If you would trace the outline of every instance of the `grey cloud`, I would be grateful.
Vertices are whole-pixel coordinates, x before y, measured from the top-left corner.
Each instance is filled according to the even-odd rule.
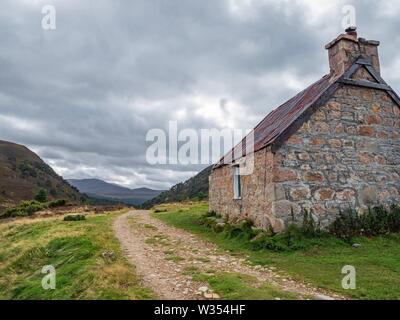
[[[235,128],[251,128],[275,107],[328,71],[327,58],[323,45],[341,32],[341,5],[353,2],[357,8],[360,36],[382,40],[381,55],[384,72],[389,73],[397,58],[399,20],[394,16],[382,16],[379,1],[338,1],[331,11],[310,21],[310,5],[323,6],[321,1],[288,2],[253,0],[250,6],[244,6],[234,13],[231,4],[235,1],[221,0],[197,1],[159,0],[111,1],[26,1],[4,0],[0,17],[0,138],[25,144],[33,148],[61,174],[68,178],[97,177],[134,187],[145,186],[163,189],[194,174],[202,166],[151,166],[146,163],[145,155],[148,144],[144,141],[148,130],[154,128],[166,128],[169,120],[177,120],[176,111],[183,110],[187,115],[179,119],[180,128],[222,128],[230,118]],[[40,28],[41,8],[45,4],[54,4],[57,10],[57,31],[45,31]],[[399,89],[400,79],[388,74],[387,80],[394,79],[393,87]],[[199,114],[203,103],[211,105]],[[218,116],[217,110],[222,110],[225,116]]]

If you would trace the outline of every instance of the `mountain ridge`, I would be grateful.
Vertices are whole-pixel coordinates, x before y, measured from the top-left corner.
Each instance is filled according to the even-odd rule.
[[[144,187],[132,189],[113,183],[110,183],[100,179],[96,178],[91,178],[87,179],[68,179],[67,181],[81,192],[84,193],[93,198],[100,199],[104,199],[114,201],[121,202],[132,205],[139,205],[146,201],[151,199],[155,197],[160,194],[164,190],[156,190]]]
[[[25,146],[8,141],[0,140],[0,211],[8,207],[16,205],[25,200],[32,200],[38,191],[42,189],[47,191],[49,200],[64,199],[70,202],[79,202],[83,200],[83,195],[60,176],[34,152]]]
[[[213,166],[212,165],[200,171],[197,175],[190,178],[184,182],[179,183],[175,185],[168,190],[161,193],[154,198],[149,200],[142,204],[142,207],[146,209],[150,208],[158,204],[172,202],[178,202],[186,200],[195,199],[203,199],[208,197],[209,183],[209,178]]]

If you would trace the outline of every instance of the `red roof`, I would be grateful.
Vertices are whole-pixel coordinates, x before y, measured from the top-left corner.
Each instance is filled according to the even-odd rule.
[[[266,147],[273,143],[283,132],[325,92],[332,84],[330,75],[326,75],[321,79],[310,86],[271,112],[256,126],[250,134],[254,133],[254,152]],[[244,139],[235,148],[235,160],[245,155],[246,155],[246,139],[249,135]],[[217,165],[218,166],[230,163],[231,161],[225,161],[225,159],[232,159],[232,150],[221,159]]]

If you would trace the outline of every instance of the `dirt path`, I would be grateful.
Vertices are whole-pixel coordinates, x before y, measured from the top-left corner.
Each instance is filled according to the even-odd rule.
[[[114,224],[114,230],[130,262],[135,266],[137,271],[143,278],[143,285],[152,289],[160,299],[177,299],[181,300],[194,299],[219,299],[218,295],[208,288],[208,284],[192,280],[193,272],[197,273],[216,272],[230,272],[244,274],[254,277],[261,284],[266,282],[278,289],[297,294],[299,299],[312,298],[327,300],[341,298],[335,295],[330,295],[296,282],[278,272],[272,267],[253,266],[248,264],[245,259],[233,256],[223,251],[213,244],[203,241],[197,237],[183,230],[168,226],[162,222],[150,216],[150,211],[132,211],[118,217]]]

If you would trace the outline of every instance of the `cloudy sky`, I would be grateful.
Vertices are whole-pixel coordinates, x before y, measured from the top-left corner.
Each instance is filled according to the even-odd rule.
[[[149,145],[145,138],[150,129],[167,127],[170,120],[178,120],[178,128],[242,128],[252,128],[270,111],[296,93],[328,72],[327,54],[323,46],[342,32],[342,7],[347,4],[355,5],[359,36],[381,41],[380,54],[384,77],[399,93],[400,89],[400,55],[396,49],[400,47],[400,1],[361,0],[357,1],[194,0],[2,0],[0,14],[0,139],[24,144],[35,151],[64,178],[97,178],[131,187],[147,187],[164,189],[193,175],[204,166],[184,165],[150,165],[146,160],[146,151]],[[49,4],[56,8],[56,31],[47,31],[42,28],[42,7]]]

